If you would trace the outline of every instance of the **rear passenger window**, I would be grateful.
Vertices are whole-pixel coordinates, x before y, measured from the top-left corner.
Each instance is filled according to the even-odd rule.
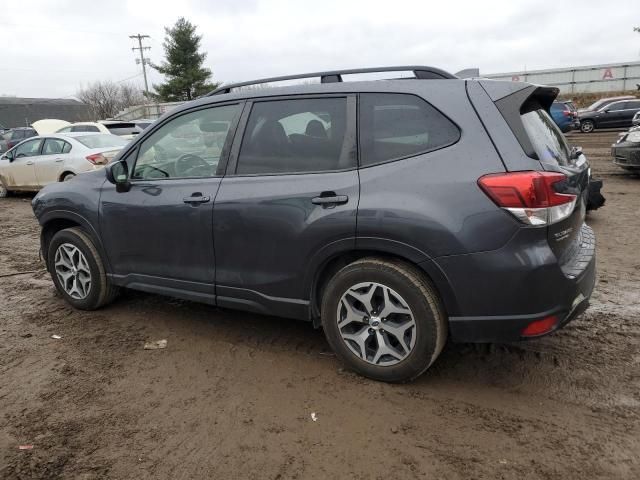
[[[346,117],[347,103],[345,98],[337,98],[304,99],[258,102],[253,105],[244,135],[238,160],[237,174],[278,174],[331,171],[355,167],[355,158],[350,147],[345,148]]]
[[[64,147],[66,142],[64,140],[51,138],[47,138],[45,141],[42,153],[44,155],[51,155],[64,153]]]
[[[374,93],[360,95],[359,111],[361,167],[421,154],[453,144],[459,139],[460,133],[457,127],[441,113],[425,101],[414,95],[402,94],[383,94]]]

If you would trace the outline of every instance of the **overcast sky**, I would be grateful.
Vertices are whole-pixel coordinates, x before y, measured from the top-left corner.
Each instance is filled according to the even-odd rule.
[[[7,1],[0,17],[0,94],[30,97],[71,97],[81,86],[97,80],[121,81],[129,78],[138,85],[143,86],[140,66],[135,64],[134,42],[128,35],[139,33],[150,35],[148,56],[158,64],[163,58],[164,28],[183,16],[198,26],[203,48],[208,54],[206,65],[213,70],[215,81],[240,81],[261,77],[339,68],[409,64],[433,65],[454,72],[467,67],[479,67],[482,73],[489,73],[640,60],[640,34],[633,32],[633,27],[640,24],[640,0],[586,0],[574,1],[514,0],[507,1],[347,0],[175,0],[168,2],[153,0],[76,0],[42,1]],[[150,80],[157,83],[162,77],[152,71]]]

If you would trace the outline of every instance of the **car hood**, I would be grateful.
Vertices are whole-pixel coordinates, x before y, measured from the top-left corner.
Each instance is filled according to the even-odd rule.
[[[64,120],[56,119],[44,119],[33,122],[31,126],[35,129],[38,135],[44,135],[51,134],[56,132],[60,129],[70,125],[70,123]]]

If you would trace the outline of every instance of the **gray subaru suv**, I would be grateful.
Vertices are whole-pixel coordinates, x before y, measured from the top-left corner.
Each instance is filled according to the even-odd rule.
[[[523,83],[462,79],[434,67],[413,66],[323,72],[228,85],[171,111],[140,134],[105,169],[77,176],[73,181],[46,186],[32,201],[40,225],[43,257],[59,293],[74,307],[91,311],[112,302],[121,287],[172,296],[222,307],[305,320],[322,329],[337,356],[350,368],[373,379],[395,382],[413,380],[433,364],[448,339],[454,342],[508,342],[542,336],[561,327],[586,309],[595,282],[595,237],[584,221],[589,167],[580,150],[570,148],[548,113],[558,89]],[[411,71],[416,78],[345,82],[344,74]],[[319,77],[321,82],[274,88],[243,88],[249,85]]]

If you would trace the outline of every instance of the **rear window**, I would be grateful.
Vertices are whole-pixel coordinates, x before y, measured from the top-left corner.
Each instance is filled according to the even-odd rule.
[[[521,115],[522,122],[533,147],[540,161],[544,163],[556,163],[560,165],[569,165],[570,150],[565,138],[555,123],[544,109],[540,109],[530,111]]]
[[[97,126],[93,125],[77,125],[71,127],[71,131],[74,132],[93,132],[97,133],[101,131],[100,130]]]
[[[142,130],[133,123],[129,123],[123,122],[121,123],[109,124],[105,124],[105,125],[111,134],[123,136],[124,135],[134,135],[139,133]]]
[[[117,136],[109,134],[98,134],[94,135],[86,135],[73,137],[82,144],[89,148],[98,148],[121,147],[127,144],[128,141]]]
[[[439,111],[417,96],[405,94],[384,94],[372,93],[360,95],[359,113],[360,127],[361,166],[367,166],[425,153],[455,143],[460,135],[458,128]]]

